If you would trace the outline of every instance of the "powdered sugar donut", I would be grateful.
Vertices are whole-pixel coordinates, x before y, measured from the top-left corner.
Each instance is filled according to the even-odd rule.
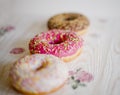
[[[66,66],[65,63],[58,58],[52,55],[38,54],[34,54],[32,55],[28,55],[24,57],[19,60],[11,67],[10,74],[10,79],[14,88],[15,88],[19,91],[28,95],[42,95],[54,92],[55,91],[56,91],[63,86],[66,81],[68,77],[68,71]]]
[[[42,54],[51,54],[56,56],[60,58],[66,62],[68,62],[72,60],[78,56],[80,54],[83,43],[83,39],[77,36],[77,34],[73,32],[69,31],[62,30],[58,30],[54,29],[56,30],[51,30],[47,32],[42,32],[42,33],[37,35],[33,38],[30,40],[29,47],[30,53],[33,54],[37,53]]]

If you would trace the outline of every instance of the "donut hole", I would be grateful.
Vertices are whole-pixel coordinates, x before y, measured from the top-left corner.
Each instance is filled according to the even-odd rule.
[[[70,16],[64,19],[67,21],[71,21],[77,19],[77,17],[75,16]]]
[[[49,42],[49,44],[60,44],[64,42],[63,40],[56,40]]]
[[[64,36],[59,37],[61,36],[57,37],[55,37],[57,38],[49,42],[49,44],[60,44],[66,41],[67,39],[66,35],[62,35]]]
[[[42,69],[47,67],[50,62],[47,60],[41,63],[43,64],[41,65],[34,70],[37,71],[38,71]]]

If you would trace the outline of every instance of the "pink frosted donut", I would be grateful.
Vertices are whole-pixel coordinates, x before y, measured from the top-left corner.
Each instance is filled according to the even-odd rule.
[[[26,95],[44,95],[49,94],[55,91],[56,91],[62,87],[65,83],[68,78],[68,70],[65,63],[59,59],[59,58],[52,55],[40,54],[35,54],[31,55],[28,55],[20,59],[11,67],[10,74],[10,79],[13,86],[15,88],[20,92],[24,93]]]
[[[78,56],[80,54],[82,45],[83,45],[83,41],[82,38],[78,37],[77,34],[68,30],[68,31],[63,30],[59,30],[53,29],[55,30],[51,30],[47,32],[42,32],[42,33],[37,35],[33,38],[30,40],[29,47],[30,53],[33,54],[37,53],[42,54],[51,54],[56,56],[60,58],[66,62],[68,62],[72,60]]]

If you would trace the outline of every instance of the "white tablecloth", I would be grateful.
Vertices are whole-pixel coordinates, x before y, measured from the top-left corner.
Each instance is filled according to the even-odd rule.
[[[73,0],[51,0],[53,1],[47,0],[0,0],[0,31],[5,30],[1,27],[7,28],[6,27],[12,26],[14,29],[9,30],[5,32],[0,35],[0,95],[21,95],[10,87],[10,85],[8,77],[8,72],[11,65],[12,64],[21,57],[25,55],[29,54],[28,46],[29,40],[37,34],[44,31],[48,30],[47,27],[47,22],[50,17],[58,13],[69,12],[77,12],[81,13],[85,15],[89,18],[90,22],[90,26],[88,32],[84,35],[82,36],[84,40],[84,44],[83,51],[79,57],[72,62],[69,63],[68,66],[70,70],[76,70],[76,68],[82,68],[82,70],[92,74],[93,78],[94,78],[91,82],[87,82],[85,87],[81,86],[80,86],[76,89],[72,89],[71,84],[72,86],[72,82],[68,84],[66,84],[63,88],[56,92],[51,95],[119,95],[120,93],[120,68],[119,70],[120,64],[120,23],[119,25],[120,20],[120,16],[119,9],[120,1],[118,0]],[[15,48],[23,48],[25,51],[19,54],[14,54],[10,53],[10,51]]]

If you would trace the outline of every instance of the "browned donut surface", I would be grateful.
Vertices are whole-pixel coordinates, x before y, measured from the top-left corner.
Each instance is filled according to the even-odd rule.
[[[51,29],[61,29],[68,30],[77,31],[75,32],[80,31],[85,29],[89,26],[89,22],[87,18],[87,17],[84,16],[84,15],[76,13],[62,13],[64,14],[59,14],[54,16],[49,19],[48,24],[48,28]]]

